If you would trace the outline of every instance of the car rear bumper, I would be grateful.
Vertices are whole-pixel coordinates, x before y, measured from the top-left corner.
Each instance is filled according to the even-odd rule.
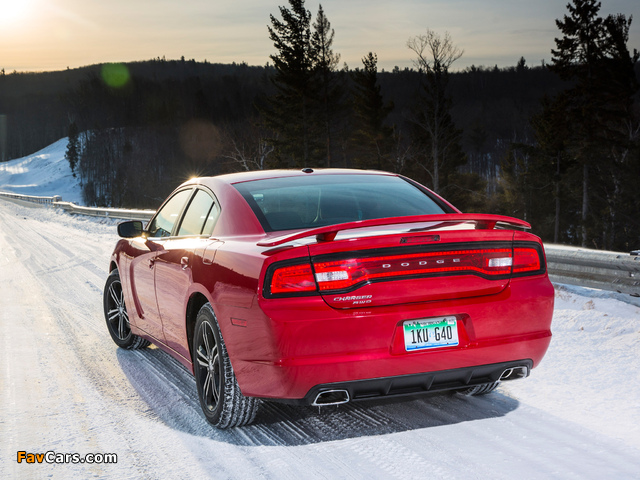
[[[252,372],[242,378],[241,389],[245,395],[273,399],[296,399],[305,405],[320,390],[339,388],[335,386],[351,382],[356,386],[361,381],[365,392],[370,389],[366,381],[371,381],[374,389],[378,388],[377,381],[386,382],[394,378],[399,379],[390,386],[390,390],[409,388],[412,393],[460,388],[498,380],[503,371],[502,366],[528,364],[530,369],[538,363],[548,348],[551,334],[544,336],[497,345],[470,348],[446,352],[430,352],[402,357],[393,357],[382,355],[354,355],[350,358],[344,357],[325,358],[321,361],[311,362],[309,358],[302,361],[289,361],[274,365],[247,362],[241,367],[244,373]],[[449,383],[449,376],[453,371],[456,379]],[[353,391],[351,399],[361,396]],[[426,384],[433,376],[433,385]],[[411,380],[407,386],[404,382],[407,378]],[[532,355],[523,358],[525,352]]]
[[[316,385],[301,399],[284,399],[279,401],[284,403],[302,405],[333,405],[350,401],[366,400],[384,397],[397,397],[468,388],[479,385],[528,377],[533,361],[531,359],[441,371],[427,373],[380,378]]]
[[[392,307],[380,307],[358,310],[336,310],[319,303],[312,305],[308,298],[290,302],[270,311],[270,304],[265,302],[260,305],[263,318],[249,321],[240,338],[223,331],[238,381],[244,395],[272,399],[288,399],[305,404],[320,391],[349,383],[351,398],[369,395],[382,388],[378,385],[395,378],[389,391],[408,389],[413,393],[463,387],[487,382],[501,373],[502,366],[525,361],[530,370],[538,364],[547,350],[551,339],[550,325],[553,312],[553,288],[546,276],[514,280],[501,294],[489,296]],[[436,317],[454,314],[458,319],[460,345],[414,352],[405,352],[401,326],[404,320]],[[259,336],[269,348],[251,351],[245,342],[253,336]],[[234,351],[252,352],[250,358],[234,355]],[[449,376],[452,371],[459,378],[449,387]],[[433,383],[426,388],[431,377]],[[237,339],[239,349],[234,348]]]

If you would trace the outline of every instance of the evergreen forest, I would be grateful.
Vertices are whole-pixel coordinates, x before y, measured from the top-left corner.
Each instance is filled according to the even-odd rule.
[[[64,137],[70,137],[66,157],[82,185],[87,205],[154,209],[178,185],[190,177],[258,169],[307,167],[377,169],[400,173],[423,183],[465,212],[499,213],[522,218],[533,224],[533,231],[546,241],[619,251],[640,249],[640,69],[638,52],[627,44],[632,19],[621,14],[602,17],[596,0],[571,0],[563,18],[556,20],[557,34],[550,64],[528,65],[526,58],[515,59],[513,68],[474,66],[456,71],[456,62],[464,53],[448,33],[427,30],[407,39],[407,57],[413,61],[413,68],[379,70],[376,52],[363,52],[360,65],[345,65],[332,45],[336,33],[322,7],[312,13],[302,0],[289,0],[287,5],[274,8],[266,34],[275,47],[267,65],[224,64],[160,58],[124,64],[102,64],[56,72],[26,73],[0,71],[0,162],[28,155]]]

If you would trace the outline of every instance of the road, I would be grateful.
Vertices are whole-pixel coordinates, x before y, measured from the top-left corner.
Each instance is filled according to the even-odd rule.
[[[0,478],[224,478],[314,479],[319,478],[519,478],[523,479],[638,478],[640,470],[640,443],[602,434],[590,424],[551,412],[503,385],[494,394],[476,399],[452,394],[418,397],[403,401],[378,401],[321,409],[263,404],[254,426],[219,432],[208,425],[200,411],[192,376],[179,364],[156,347],[134,352],[119,350],[108,337],[102,313],[102,292],[110,252],[116,240],[114,223],[101,223],[44,209],[28,207],[0,200]],[[117,463],[18,463],[18,451],[29,453],[117,454]]]

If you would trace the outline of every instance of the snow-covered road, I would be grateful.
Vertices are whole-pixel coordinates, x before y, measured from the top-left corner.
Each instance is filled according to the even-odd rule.
[[[102,291],[110,252],[116,241],[115,225],[71,216],[50,210],[25,207],[0,199],[0,478],[263,478],[286,479],[329,478],[563,478],[640,478],[640,308],[620,301],[611,294],[579,288],[557,287],[552,347],[541,365],[525,380],[503,384],[496,393],[483,398],[468,398],[452,394],[352,404],[333,409],[298,408],[264,403],[254,426],[220,432],[210,427],[199,410],[193,378],[181,365],[155,347],[135,352],[119,350],[108,336],[102,314]],[[117,464],[18,464],[17,451],[32,453],[116,453]]]

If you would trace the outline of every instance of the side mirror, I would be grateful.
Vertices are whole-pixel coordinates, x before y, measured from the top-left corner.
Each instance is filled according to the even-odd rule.
[[[135,238],[141,236],[143,232],[143,225],[141,221],[137,220],[133,220],[120,223],[117,227],[118,235],[123,238]]]

